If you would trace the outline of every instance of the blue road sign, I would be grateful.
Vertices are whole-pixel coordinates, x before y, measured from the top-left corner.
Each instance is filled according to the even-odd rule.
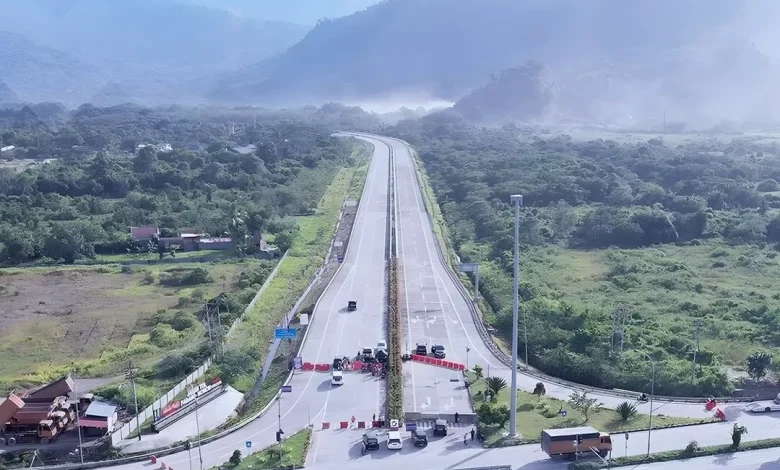
[[[252,446],[252,442],[250,441],[246,441],[245,444],[247,448],[251,448]]]
[[[417,428],[417,423],[413,422],[409,423],[406,423],[406,431],[410,431],[408,432],[415,431]]]
[[[562,417],[566,417],[567,416],[567,412],[566,410],[562,410],[560,413]]]
[[[284,393],[291,393],[292,391],[292,386],[290,385],[283,385],[281,388],[281,392]]]
[[[293,328],[275,328],[275,339],[294,339],[297,333],[297,329]]]

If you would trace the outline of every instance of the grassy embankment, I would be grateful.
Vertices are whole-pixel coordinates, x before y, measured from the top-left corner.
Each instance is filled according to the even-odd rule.
[[[542,429],[584,426],[591,426],[603,432],[620,432],[647,429],[648,415],[638,414],[624,421],[615,410],[606,408],[590,412],[587,420],[582,413],[574,409],[568,402],[545,396],[539,397],[528,392],[518,391],[517,433],[521,437],[512,444],[539,442]],[[658,414],[653,416],[653,429],[712,422],[708,419],[678,418]],[[486,401],[482,398],[486,388],[485,379],[476,380],[474,373],[469,371],[470,391],[476,410]],[[506,428],[489,427],[485,429],[486,446],[499,446],[509,444],[503,438]],[[493,406],[509,405],[510,396],[508,387],[500,391]],[[567,415],[563,417],[559,411],[565,410]]]

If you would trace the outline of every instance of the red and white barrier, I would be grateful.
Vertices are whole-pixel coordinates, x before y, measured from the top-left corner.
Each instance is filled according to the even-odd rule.
[[[427,356],[413,354],[410,358],[414,361],[432,365],[444,367],[449,369],[462,371],[465,370],[465,365],[458,363],[435,358]]]

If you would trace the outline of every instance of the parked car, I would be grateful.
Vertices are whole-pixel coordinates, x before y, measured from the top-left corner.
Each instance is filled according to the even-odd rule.
[[[428,354],[427,347],[425,344],[421,344],[417,343],[416,348],[415,354],[425,356]]]
[[[365,455],[368,451],[373,450],[379,450],[379,441],[377,433],[373,431],[371,431],[364,434],[363,437],[361,446],[362,448],[362,454]]]
[[[390,431],[388,433],[387,448],[391,450],[398,450],[402,449],[402,439],[400,431]]]
[[[420,430],[412,430],[411,435],[412,441],[415,447],[425,447],[428,445],[428,441],[427,436],[424,431]]]
[[[349,300],[348,303],[347,310],[350,311],[356,311],[357,307],[357,305],[356,301]]]
[[[446,357],[446,353],[445,348],[443,345],[435,345],[431,347],[431,352],[437,359],[442,359]]]

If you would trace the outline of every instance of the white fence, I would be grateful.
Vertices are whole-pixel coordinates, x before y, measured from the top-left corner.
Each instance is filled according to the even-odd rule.
[[[209,358],[195,371],[175,386],[151,405],[141,412],[137,421],[134,416],[131,421],[125,424],[118,430],[112,433],[111,438],[112,445],[115,446],[129,435],[136,430],[138,421],[142,424],[148,419],[153,416],[153,410],[162,408],[170,402],[178,394],[190,384],[194,382],[204,375],[212,363],[212,359]],[[255,304],[259,298],[276,275],[279,267],[287,256],[287,251],[276,265],[273,270],[244,311],[233,323],[229,329],[226,338],[232,334],[245,318],[248,312]]]
[[[177,395],[188,386],[203,376],[211,364],[211,359],[207,359],[200,367],[175,386],[151,405],[141,412],[138,419],[134,418],[112,434],[111,439],[112,445],[116,446],[121,440],[125,438],[137,429],[137,422],[143,424],[146,420],[154,416],[154,410],[161,408],[168,404]]]

